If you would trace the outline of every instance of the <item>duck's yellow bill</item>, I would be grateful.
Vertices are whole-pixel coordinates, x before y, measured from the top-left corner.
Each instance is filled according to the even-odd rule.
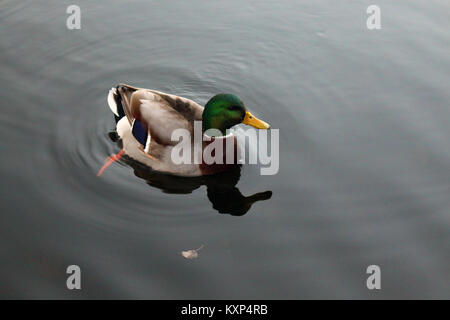
[[[244,120],[241,122],[244,124],[249,125],[258,129],[269,129],[270,127],[271,126],[267,123],[253,116],[248,110],[245,115]]]

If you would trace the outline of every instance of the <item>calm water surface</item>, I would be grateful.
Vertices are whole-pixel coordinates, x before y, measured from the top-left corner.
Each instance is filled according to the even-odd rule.
[[[44,1],[4,0],[0,2],[1,113],[0,117],[1,151],[0,298],[446,298],[450,298],[450,3],[446,1],[376,1],[381,8],[382,30],[368,31],[366,25],[368,1],[256,1],[75,1],[81,8],[81,30],[66,29],[66,8],[74,1]],[[258,166],[244,166],[242,170],[216,179],[172,180],[123,162],[112,165],[99,179],[96,174],[106,157],[120,149],[108,136],[115,124],[106,103],[107,89],[121,82],[182,95],[204,104],[210,96],[223,91],[237,94],[256,115],[280,130],[280,172],[274,176],[260,176]],[[366,290],[366,267],[374,263],[382,267],[382,291]],[[66,266],[78,264],[82,271],[82,291],[66,290]],[[198,259],[186,260],[179,253],[202,246]],[[261,199],[248,209],[244,197],[262,192]]]

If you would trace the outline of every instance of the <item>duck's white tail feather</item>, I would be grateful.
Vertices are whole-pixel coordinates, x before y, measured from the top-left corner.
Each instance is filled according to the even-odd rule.
[[[114,114],[116,122],[126,116],[131,125],[133,118],[131,114],[130,105],[131,96],[136,89],[128,85],[120,84],[119,86],[110,89],[108,95],[107,99],[108,105],[111,110]]]
[[[119,114],[117,104],[115,100],[115,96],[117,93],[117,89],[115,88],[111,88],[108,95],[107,100],[109,107],[114,114],[118,117],[119,117]]]

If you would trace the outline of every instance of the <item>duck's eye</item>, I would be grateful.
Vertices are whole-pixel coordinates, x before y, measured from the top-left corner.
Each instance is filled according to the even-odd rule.
[[[229,107],[229,110],[236,111],[234,110],[238,110],[242,109],[238,106],[233,106]]]

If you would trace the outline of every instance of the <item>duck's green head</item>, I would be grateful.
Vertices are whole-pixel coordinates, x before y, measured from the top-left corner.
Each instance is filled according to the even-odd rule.
[[[226,134],[226,130],[238,124],[243,123],[259,129],[269,129],[270,125],[252,115],[246,108],[242,101],[236,96],[232,94],[218,94],[210,99],[205,106],[202,117],[203,130],[205,131],[209,129],[217,129],[221,131],[224,136]]]

